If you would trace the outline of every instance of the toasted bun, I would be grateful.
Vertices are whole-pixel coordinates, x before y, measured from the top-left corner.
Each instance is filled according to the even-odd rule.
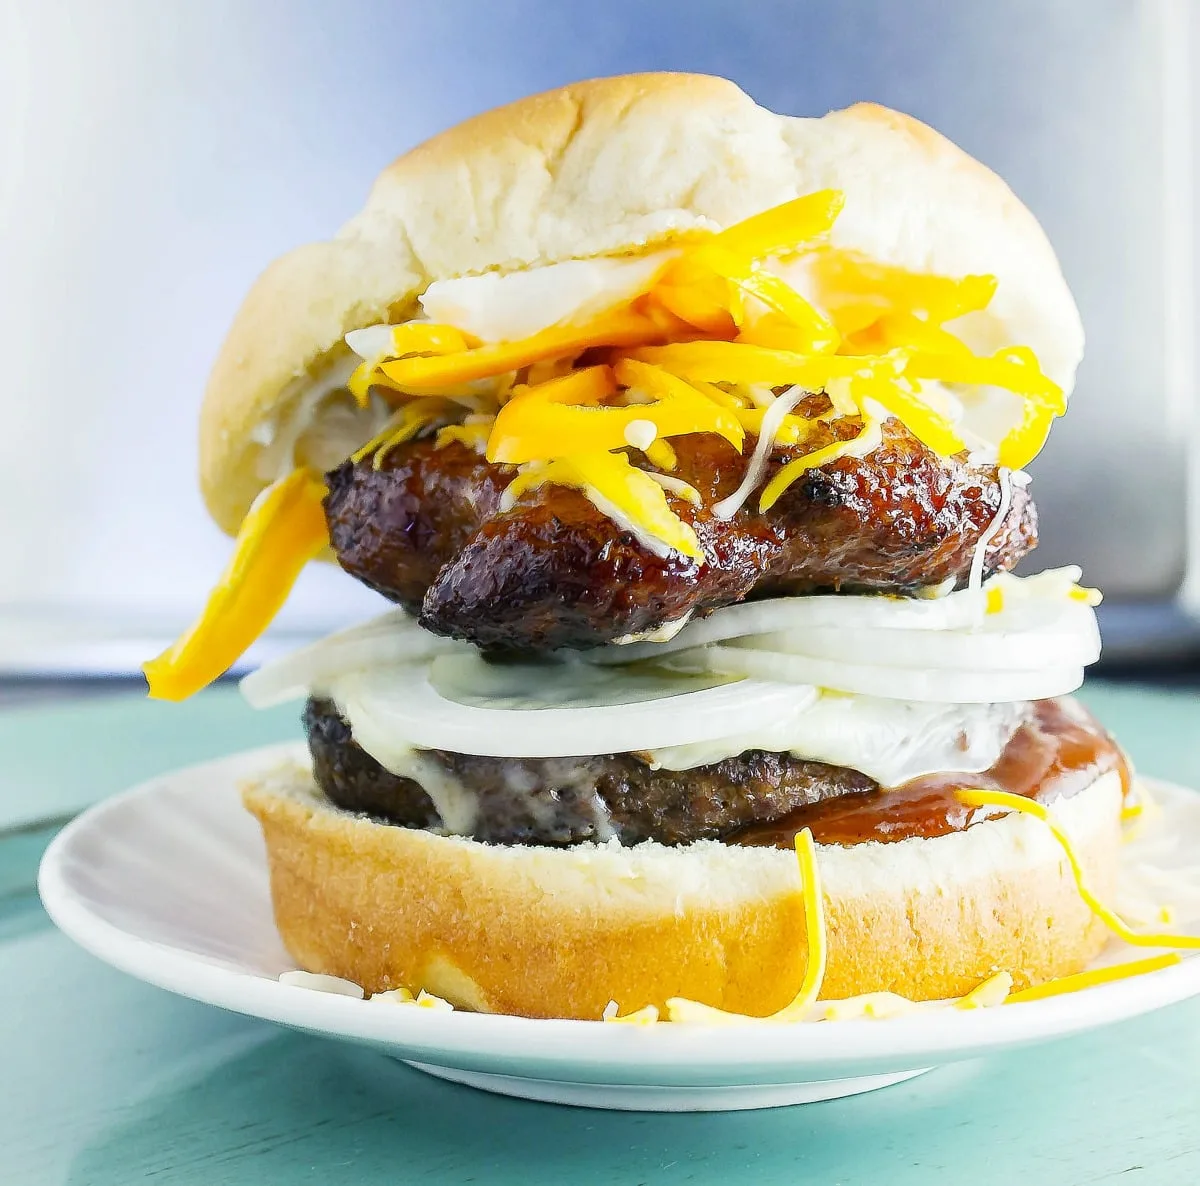
[[[285,430],[312,379],[346,352],[342,337],[353,329],[410,315],[415,300],[433,280],[616,253],[637,253],[694,230],[717,230],[794,197],[830,186],[846,192],[846,206],[834,229],[833,243],[903,267],[949,275],[986,272],[1000,279],[996,296],[986,314],[974,314],[968,337],[979,349],[1019,343],[1033,347],[1047,373],[1069,391],[1082,350],[1081,322],[1052,249],[1034,217],[997,176],[923,123],[880,106],[863,103],[819,118],[791,118],[761,108],[731,82],[711,76],[661,73],[598,79],[528,98],[469,120],[400,157],[378,179],[363,210],[330,241],[298,248],[271,265],[252,288],[220,352],[208,385],[201,420],[201,486],[210,511],[225,531],[235,531],[254,497],[274,475],[262,463],[264,435]]]
[[[371,993],[397,987],[427,990],[467,1009],[541,1017],[598,1018],[610,999],[626,1010],[680,996],[748,1014],[764,1015],[785,1005],[799,989],[807,956],[797,860],[791,852],[704,842],[677,850],[650,843],[631,848],[589,845],[562,849],[492,845],[372,822],[331,806],[302,767],[291,766],[244,790],[245,803],[263,825],[277,925],[288,950],[304,969],[349,978]],[[920,1000],[962,995],[995,970],[1010,971],[1018,988],[1077,971],[1100,950],[1107,934],[1080,898],[1061,849],[1038,820],[1008,815],[940,838],[819,848],[830,947],[822,997],[834,999],[886,989]],[[1056,807],[1099,894],[1112,896],[1120,843],[1120,778],[1111,772]]]

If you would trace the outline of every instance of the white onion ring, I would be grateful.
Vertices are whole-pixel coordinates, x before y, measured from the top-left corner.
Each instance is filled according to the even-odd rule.
[[[941,631],[819,628],[805,632],[765,634],[729,641],[728,645],[870,666],[951,671],[1002,672],[1037,670],[1043,667],[1084,667],[1099,658],[1100,642],[1092,614],[1086,611],[1077,615],[1062,614],[1063,620],[1047,628],[1028,630]]]
[[[396,609],[362,624],[339,632],[268,662],[242,679],[239,686],[243,696],[255,709],[263,709],[325,691],[331,683],[347,673],[376,667],[427,661],[438,655],[473,649],[464,644],[423,631],[403,610]]]
[[[1097,647],[1094,615],[1089,606],[1067,601],[1060,591],[1080,577],[1079,569],[1070,567],[1023,578],[1004,576],[994,579],[1005,595],[1005,606],[999,613],[982,615],[979,591],[964,589],[934,600],[883,595],[820,595],[785,597],[735,604],[718,609],[705,618],[691,621],[668,642],[611,646],[584,653],[585,660],[606,666],[659,658],[678,651],[750,636],[790,634],[798,640],[817,630],[897,632],[901,631],[942,632],[1078,633],[1080,652]]]
[[[911,701],[957,703],[991,703],[1043,699],[1069,694],[1084,682],[1082,665],[1003,672],[918,669],[845,663],[844,661],[762,651],[740,646],[712,645],[672,656],[670,665],[684,671],[705,671],[771,682],[809,684],[846,693]]]
[[[745,680],[673,696],[603,707],[524,709],[489,708],[466,704],[443,696],[431,681],[430,664],[355,672],[340,678],[330,692],[351,725],[354,735],[368,751],[395,746],[398,738],[418,747],[499,758],[560,757],[634,751],[695,743],[720,733],[733,734],[753,727],[771,713],[795,712],[817,697],[813,688]]]

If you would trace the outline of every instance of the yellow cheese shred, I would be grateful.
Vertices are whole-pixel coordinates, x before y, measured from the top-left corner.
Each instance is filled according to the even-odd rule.
[[[669,268],[653,289],[648,304],[662,308],[688,326],[717,338],[727,338],[735,335],[745,316],[745,305],[739,288],[724,277],[686,257]]]
[[[952,456],[967,447],[948,418],[937,412],[898,382],[885,380],[858,384],[860,392],[866,393],[905,425],[914,436],[931,450],[942,456]]]
[[[826,188],[777,205],[733,225],[703,241],[704,245],[716,246],[734,255],[757,261],[773,256],[784,257],[794,254],[806,245],[828,233],[844,206],[845,198],[843,191]]]
[[[562,390],[572,379],[561,379],[544,386],[552,390],[545,394],[540,387],[522,387],[499,412],[486,450],[489,461],[514,464],[556,458],[593,450],[612,451],[626,446],[629,426],[642,420],[654,425],[658,438],[705,432],[721,435],[740,451],[745,431],[735,415],[676,377],[654,367],[631,360],[622,360],[616,367],[616,379],[651,396],[653,402],[614,406],[594,402],[568,403],[561,398]],[[598,372],[609,368],[593,368]]]
[[[818,999],[827,964],[828,948],[823,892],[815,845],[810,829],[805,828],[795,837],[795,849],[800,874],[804,927],[808,950],[804,974],[798,992],[791,1002],[773,1014],[760,1018],[731,1012],[681,998],[671,998],[666,1002],[668,1019],[673,1022],[697,1022],[711,1024],[740,1024],[760,1022],[790,1022],[802,1020]]]
[[[955,792],[957,797],[964,805],[972,807],[998,806],[1032,816],[1045,824],[1063,850],[1081,898],[1101,922],[1126,943],[1134,946],[1153,947],[1167,947],[1200,950],[1200,935],[1161,933],[1144,934],[1135,931],[1111,909],[1099,900],[1088,885],[1080,860],[1068,835],[1052,812],[1042,804],[1034,800],[1008,792],[980,789],[964,789]]]
[[[1169,952],[1155,956],[1057,978],[1042,984],[1011,994],[1005,1003],[1009,1004],[1038,1000],[1081,990],[1151,972],[1180,963],[1182,957],[1176,952]]]
[[[521,471],[505,490],[502,508],[510,508],[520,495],[547,482],[579,489],[604,512],[661,547],[664,552],[674,551],[702,563],[706,558],[692,528],[671,511],[662,485],[632,465],[624,454],[599,451],[571,455],[533,465]]]
[[[769,386],[799,386],[812,391],[820,391],[832,380],[840,378],[872,379],[886,376],[895,377],[902,372],[908,356],[903,350],[877,358],[835,355],[806,355],[795,351],[775,349],[743,342],[693,341],[631,349],[628,355],[637,360],[655,365],[689,382],[726,383]]]
[[[840,345],[841,338],[832,321],[814,307],[781,278],[764,270],[750,257],[736,254],[713,241],[703,245],[686,256],[682,266],[699,267],[710,271],[738,289],[744,294],[755,298],[773,312],[780,321],[792,328],[801,349],[806,353],[832,353]],[[733,324],[743,325],[744,317],[731,316]]]
[[[844,456],[861,455],[877,445],[881,439],[879,422],[869,417],[864,417],[863,427],[858,436],[850,440],[836,442],[795,459],[782,467],[765,487],[760,497],[759,508],[761,512],[766,512],[776,503],[790,485],[807,470],[829,464]]]
[[[492,417],[476,422],[446,426],[438,431],[434,445],[435,449],[441,449],[454,442],[462,443],[481,455],[485,452],[487,442],[492,431]]]
[[[389,359],[418,355],[422,356],[456,354],[479,344],[477,340],[451,326],[415,321],[390,326],[390,348],[380,357],[366,361],[356,367],[346,385],[359,406],[366,407],[369,403],[371,387],[389,382],[379,369],[382,362]]]
[[[404,389],[424,390],[495,377],[542,361],[575,356],[590,348],[601,346],[631,347],[663,339],[663,328],[652,319],[631,309],[611,312],[583,326],[553,326],[521,340],[488,344],[445,356],[414,356],[380,364],[380,372],[395,385]]]
[[[326,486],[318,475],[302,467],[267,487],[254,502],[238,533],[233,555],[200,616],[172,646],[143,666],[151,698],[174,701],[185,699],[223,674],[260,635],[280,609],[303,567],[329,543],[323,504]]]
[[[376,470],[381,469],[384,459],[391,450],[415,437],[424,429],[438,423],[454,419],[463,413],[462,406],[440,397],[430,397],[415,400],[403,405],[393,413],[380,431],[351,455],[351,461],[356,463],[373,454],[372,467]]]
[[[994,275],[969,275],[959,278],[914,272],[892,265],[878,263],[857,252],[822,248],[812,253],[811,266],[819,288],[835,311],[846,306],[862,306],[865,301],[882,309],[894,308],[911,311],[935,325],[986,308],[996,291],[997,281]]]
[[[435,1011],[453,1011],[454,1007],[451,1002],[429,993],[422,989],[415,995],[408,988],[401,987],[371,994],[369,998],[370,1002],[384,1002],[410,1006]]]
[[[1010,997],[1014,978],[1006,971],[999,971],[990,976],[969,992],[954,1002],[954,1008],[962,1010],[994,1007],[1003,1003]]]

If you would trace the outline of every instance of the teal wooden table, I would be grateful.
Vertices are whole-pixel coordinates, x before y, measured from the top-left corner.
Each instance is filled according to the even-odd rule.
[[[225,688],[173,708],[122,695],[81,704],[0,713],[0,1183],[123,1186],[136,1182],[224,1184],[379,1183],[557,1185],[801,1183],[831,1184],[1080,1186],[1097,1183],[1193,1186],[1200,1181],[1200,1000],[1092,1034],[941,1070],[884,1091],[832,1102],[756,1113],[644,1115],[577,1110],[494,1097],[431,1079],[369,1052],[286,1031],[177,998],[129,979],[88,957],[51,928],[32,891],[37,855],[60,822],[90,801],[173,766],[298,734],[294,711],[252,714]],[[1200,697],[1093,685],[1085,696],[1147,772],[1200,786]]]

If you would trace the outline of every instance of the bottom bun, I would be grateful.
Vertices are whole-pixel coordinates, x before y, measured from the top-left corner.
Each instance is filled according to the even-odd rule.
[[[263,825],[277,929],[301,968],[353,980],[370,993],[400,987],[426,990],[466,1009],[528,1016],[597,1019],[611,999],[627,1011],[677,996],[752,1015],[772,1013],[794,998],[805,971],[807,948],[797,860],[791,851],[703,842],[686,847],[591,845],[563,848],[500,846],[377,823],[333,807],[299,765],[280,769],[244,790],[245,803]],[[960,996],[996,970],[1009,971],[1018,988],[1077,971],[1103,947],[1107,933],[1079,896],[1062,850],[1041,821],[1014,813],[938,838],[817,848],[827,916],[828,964],[821,997],[832,1000],[884,989],[922,1000]],[[1100,896],[1113,896],[1120,848],[1121,786],[1114,772],[1054,806]]]

